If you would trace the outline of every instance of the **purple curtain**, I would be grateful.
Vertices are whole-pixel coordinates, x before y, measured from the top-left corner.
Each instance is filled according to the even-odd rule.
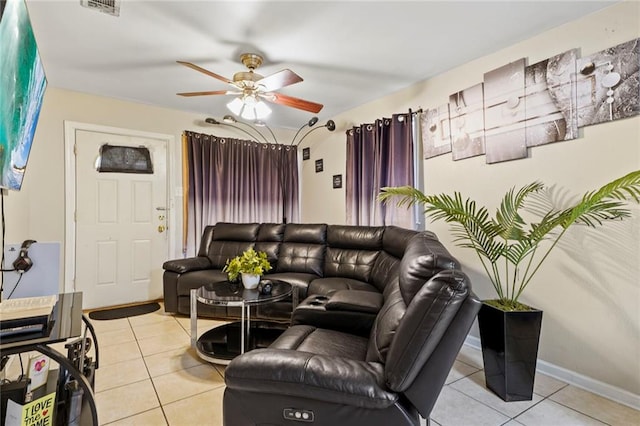
[[[414,227],[413,211],[404,207],[398,208],[392,203],[383,205],[376,200],[381,187],[412,185],[414,180],[413,149],[412,114],[396,114],[389,118],[378,119],[373,124],[363,124],[347,131],[346,199],[347,223],[353,225],[393,225],[409,228]]]
[[[185,249],[188,256],[196,253],[205,226],[219,222],[249,222],[276,223],[284,221],[299,222],[298,173],[297,148],[278,144],[267,144],[231,138],[225,138],[185,131],[183,154],[187,155],[185,179],[187,186],[185,194],[188,198],[185,217],[186,223],[186,237]]]

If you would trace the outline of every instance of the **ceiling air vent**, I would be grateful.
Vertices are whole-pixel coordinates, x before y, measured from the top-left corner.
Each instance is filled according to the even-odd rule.
[[[114,16],[119,16],[120,6],[120,0],[80,0],[80,4],[85,7],[90,8]]]

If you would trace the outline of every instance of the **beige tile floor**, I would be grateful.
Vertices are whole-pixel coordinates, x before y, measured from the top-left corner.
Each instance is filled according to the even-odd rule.
[[[101,352],[100,367],[96,373],[96,397],[100,422],[105,425],[168,425],[173,426],[222,425],[222,399],[224,388],[224,367],[202,361],[189,346],[189,317],[167,315],[161,310],[147,315],[111,321],[92,321],[97,333]],[[640,412],[541,374],[537,375],[533,401],[506,403],[485,388],[481,352],[471,347],[463,346],[432,413],[432,425],[451,426],[510,425],[548,426],[569,425],[640,425]],[[200,319],[197,327],[200,332],[220,323],[212,320]]]

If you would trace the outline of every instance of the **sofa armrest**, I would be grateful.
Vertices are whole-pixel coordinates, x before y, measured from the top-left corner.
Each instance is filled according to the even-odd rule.
[[[163,263],[163,270],[179,273],[185,273],[191,271],[203,270],[212,268],[212,264],[208,258],[203,256],[199,256],[190,258],[170,260]]]
[[[327,311],[350,311],[377,314],[383,305],[384,300],[382,294],[370,291],[352,290],[340,290],[330,295],[329,300],[326,302],[325,307]]]
[[[311,353],[280,349],[256,349],[234,359],[225,369],[225,380],[227,387],[235,390],[300,397],[367,408],[382,409],[394,404],[398,398],[397,394],[387,390],[384,384],[384,367],[380,364],[329,356],[317,355]]]

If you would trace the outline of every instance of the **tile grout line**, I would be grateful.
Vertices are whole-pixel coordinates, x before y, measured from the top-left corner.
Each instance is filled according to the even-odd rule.
[[[570,386],[570,384],[566,384],[566,385],[548,395],[546,399],[554,403],[573,411],[590,418],[605,425],[611,426],[611,424],[601,419],[595,417],[589,414],[583,412],[577,409],[578,408],[571,407],[558,401],[552,400],[550,397],[556,394]]]
[[[134,340],[126,343],[131,343],[135,342],[140,354],[140,356],[147,372],[147,378],[121,385],[108,389],[106,389],[96,393],[101,393],[107,391],[109,391],[145,381],[149,380],[154,390],[158,403],[158,407],[153,407],[149,409],[124,417],[115,420],[101,425],[107,425],[151,411],[157,408],[161,409],[164,418],[167,425],[169,425],[169,422],[160,399],[147,364],[143,353],[138,341],[138,338],[134,330],[134,326],[128,318],[127,319],[128,326],[134,336]],[[138,358],[133,358],[129,360],[123,360],[110,365],[116,365],[122,363],[136,360]],[[108,346],[116,346],[114,345],[105,345]]]
[[[567,383],[565,386],[558,390],[547,396],[544,396],[540,394],[533,393],[541,397],[541,400],[532,404],[532,405],[516,415],[512,417],[512,416],[503,412],[468,394],[463,391],[457,389],[452,387],[451,389],[456,391],[487,407],[499,413],[504,416],[508,417],[508,420],[503,425],[507,423],[512,420],[517,420],[517,418],[542,402],[547,399],[552,395],[569,385]],[[475,374],[480,371],[484,371],[484,369],[481,369],[476,372],[472,374]],[[488,388],[484,388],[489,392],[491,392]],[[463,379],[452,382],[455,383]],[[449,386],[451,383],[446,385]]]
[[[155,383],[151,375],[150,371],[139,343],[138,338],[136,334],[133,330],[133,324],[129,321],[130,326],[136,338],[136,343],[140,351],[145,368],[149,377],[149,379],[156,395],[157,400],[163,416],[167,425],[170,426],[170,424],[163,405],[158,393]]]

